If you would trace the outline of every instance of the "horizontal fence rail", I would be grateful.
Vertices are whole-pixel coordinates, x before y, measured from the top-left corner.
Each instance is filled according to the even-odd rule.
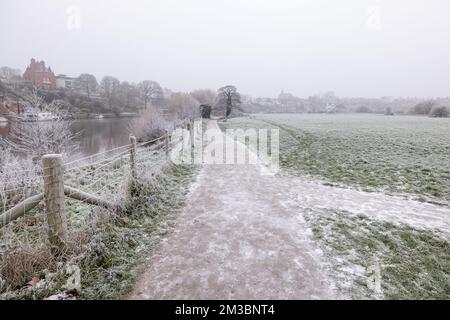
[[[4,212],[0,217],[0,227],[4,226],[10,222],[19,218],[25,214],[26,212],[30,211],[36,207],[42,201],[44,197],[43,193],[36,195],[26,199],[12,208]]]

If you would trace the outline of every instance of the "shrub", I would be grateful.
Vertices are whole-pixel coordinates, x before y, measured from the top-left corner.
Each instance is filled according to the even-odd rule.
[[[129,126],[129,131],[140,141],[146,141],[154,139],[159,137],[165,134],[167,130],[170,125],[158,111],[157,109],[151,106],[138,118],[132,121]]]
[[[77,135],[71,132],[71,123],[68,119],[69,115],[56,100],[50,104],[45,103],[35,92],[28,99],[27,110],[32,113],[45,112],[51,113],[54,118],[49,121],[33,123],[25,123],[26,119],[19,119],[12,123],[9,139],[0,139],[0,145],[14,153],[28,156],[35,160],[39,159],[46,154],[57,153],[65,155],[75,151],[78,148],[79,144],[75,139]]]
[[[428,115],[432,109],[435,103],[434,101],[430,100],[428,100],[420,103],[413,107],[413,108],[410,113],[420,115]]]
[[[212,109],[213,108],[209,105],[202,104],[201,106],[200,104],[200,113],[202,118],[204,118],[209,119],[211,114]]]
[[[369,107],[363,106],[361,106],[357,108],[356,111],[358,113],[372,113],[372,111]]]
[[[394,114],[391,109],[390,107],[387,107],[384,114],[385,115],[391,116],[394,115]]]
[[[430,117],[437,117],[444,118],[449,116],[449,111],[447,107],[443,106],[439,107],[435,107],[429,112]]]

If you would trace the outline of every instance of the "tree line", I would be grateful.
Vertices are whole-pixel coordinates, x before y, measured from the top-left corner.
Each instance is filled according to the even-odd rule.
[[[98,81],[94,74],[83,73],[73,80],[70,88],[62,88],[51,90],[42,90],[28,86],[24,81],[21,85],[20,70],[3,67],[0,70],[0,80],[7,80],[2,82],[3,87],[0,87],[0,91],[6,86],[10,86],[18,96],[26,97],[31,95],[35,91],[40,95],[45,103],[54,103],[71,114],[99,114],[103,113],[118,114],[125,112],[142,113],[151,107],[156,108],[161,112],[173,115],[180,118],[191,116],[199,112],[200,105],[206,105],[211,107],[214,113],[226,117],[230,116],[232,110],[239,107],[241,103],[241,97],[235,86],[229,85],[220,88],[216,91],[209,89],[199,89],[189,92],[174,92],[161,86],[156,80],[146,80],[136,83],[120,80],[113,76],[105,76]],[[9,91],[3,90],[2,99],[11,95]],[[16,95],[13,100],[18,100]]]

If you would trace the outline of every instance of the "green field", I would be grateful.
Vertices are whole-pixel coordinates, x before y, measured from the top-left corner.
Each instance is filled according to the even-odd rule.
[[[401,197],[430,202],[438,210],[450,202],[450,120],[408,116],[297,114],[271,114],[237,118],[220,123],[221,129],[276,128],[280,129],[280,165],[284,174],[296,176],[307,176],[326,185],[399,195],[396,202],[402,208],[410,203]],[[355,213],[343,210],[336,205],[326,208],[308,208],[300,203],[299,211],[312,231],[312,238],[324,254],[324,261],[342,297],[353,299],[450,299],[450,234],[428,227],[426,218],[420,224],[411,225],[410,217],[403,214],[404,222],[391,221],[382,214]],[[329,197],[334,197],[338,189],[328,189]],[[316,197],[313,191],[307,197]],[[388,205],[382,210],[391,211]]]
[[[222,125],[228,128],[252,128],[275,127],[280,129],[280,164],[282,169],[293,175],[310,175],[335,185],[346,185],[370,191],[378,190],[409,195],[422,200],[445,202],[450,201],[450,119],[440,119],[424,117],[401,116],[365,115],[289,114],[271,114],[269,115],[254,115],[250,118],[235,118]]]
[[[396,224],[371,218],[363,214],[357,215],[347,212],[331,210],[306,210],[304,217],[313,230],[313,237],[323,251],[339,290],[345,297],[353,299],[450,299],[450,246],[449,237],[429,230],[419,230],[404,224]],[[379,279],[380,289],[374,288],[377,275]]]

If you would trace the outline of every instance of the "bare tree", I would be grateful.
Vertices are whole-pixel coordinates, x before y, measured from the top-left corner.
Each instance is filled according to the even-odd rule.
[[[24,99],[25,111],[34,112],[43,111],[46,107],[47,105],[44,100],[42,96],[40,96],[38,92],[34,89],[33,91],[24,97]]]
[[[241,100],[240,95],[237,91],[236,87],[231,85],[227,85],[218,89],[218,105],[221,107],[225,107],[225,122],[231,113],[232,109],[240,105],[241,104]]]
[[[40,159],[43,155],[51,153],[59,153],[65,155],[77,150],[79,144],[75,141],[76,134],[72,133],[71,128],[71,122],[67,120],[68,116],[66,111],[56,102],[49,104],[43,103],[34,92],[32,95],[28,96],[26,100],[28,104],[27,108],[28,112],[36,113],[43,111],[51,113],[54,118],[49,121],[32,123],[24,121],[27,119],[19,119],[12,123],[10,134],[8,138],[0,140],[0,145],[4,148],[16,153],[31,157],[35,160]]]
[[[161,136],[166,133],[169,126],[169,123],[154,106],[149,106],[149,108],[144,111],[139,118],[133,119],[128,126],[128,130],[140,141],[145,141],[160,137]]]
[[[79,76],[78,79],[80,83],[82,89],[90,98],[90,94],[96,92],[98,88],[98,83],[95,76],[91,74],[84,73]]]
[[[101,92],[103,97],[106,101],[110,111],[113,111],[113,109],[116,105],[118,92],[120,84],[120,81],[114,77],[110,76],[105,76],[101,81],[100,85],[101,87]]]
[[[121,106],[126,110],[132,110],[136,111],[139,105],[139,94],[137,86],[134,84],[125,81],[121,83],[120,83],[117,94],[117,100],[120,105]]]
[[[138,84],[139,94],[140,97],[144,104],[144,109],[147,109],[149,103],[153,104],[154,105],[160,105],[162,102],[164,96],[163,91],[163,90],[159,84],[155,81],[149,80],[145,80]]]

